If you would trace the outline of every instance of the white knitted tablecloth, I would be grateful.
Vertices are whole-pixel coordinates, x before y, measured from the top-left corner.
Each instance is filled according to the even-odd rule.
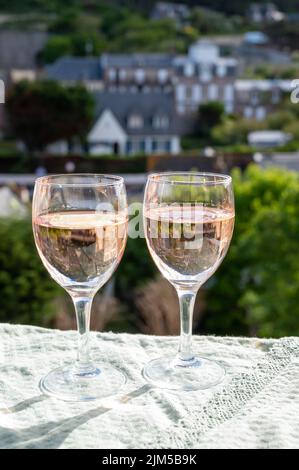
[[[129,381],[119,396],[98,402],[80,403],[67,403],[41,395],[38,386],[39,378],[50,370],[71,360],[75,355],[76,337],[74,332],[63,332],[25,326],[0,325],[0,448],[99,448],[103,449],[130,448],[299,448],[299,338],[283,338],[279,340],[268,340],[221,337],[194,337],[194,348],[204,356],[216,359],[226,367],[227,374],[223,383],[209,390],[196,392],[172,393],[152,388],[145,382],[140,373],[144,364],[151,359],[168,352],[175,352],[177,338],[108,333],[100,334],[92,333],[92,352],[106,363],[111,363],[126,371]]]

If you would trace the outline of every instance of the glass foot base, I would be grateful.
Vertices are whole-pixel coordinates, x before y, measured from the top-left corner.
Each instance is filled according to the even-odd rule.
[[[148,382],[157,387],[170,390],[187,391],[204,390],[219,384],[223,379],[225,375],[225,369],[221,367],[218,363],[208,359],[199,357],[195,357],[190,361],[183,361],[173,357],[174,356],[167,356],[152,360],[143,368],[143,376]]]
[[[41,379],[39,385],[40,389],[44,394],[67,401],[88,401],[107,397],[119,393],[122,387],[126,382],[127,378],[125,374],[116,369],[111,366],[103,366],[99,369],[96,368],[90,373],[79,374],[74,366],[66,366],[53,370]]]

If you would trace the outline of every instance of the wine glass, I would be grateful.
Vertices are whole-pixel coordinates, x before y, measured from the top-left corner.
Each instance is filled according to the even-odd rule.
[[[78,330],[78,348],[77,359],[73,364],[60,367],[47,374],[40,382],[40,388],[46,394],[70,401],[90,400],[111,395],[118,391],[126,381],[126,375],[109,365],[99,365],[92,360],[89,349],[89,335],[90,313],[93,297],[101,286],[111,277],[122,257],[126,243],[128,219],[126,192],[123,178],[116,176],[91,174],[48,175],[36,180],[32,208],[34,237],[38,252],[44,265],[54,280],[68,292],[72,299],[75,307]]]
[[[181,331],[178,353],[174,356],[166,356],[152,360],[143,368],[143,376],[152,384],[170,390],[195,390],[208,388],[221,382],[226,371],[216,362],[204,357],[197,356],[191,348],[193,311],[197,292],[202,285],[217,270],[228,249],[234,228],[234,201],[231,177],[226,175],[207,173],[173,173],[155,174],[149,175],[145,191],[143,215],[145,236],[150,253],[161,274],[175,287],[179,298]]]

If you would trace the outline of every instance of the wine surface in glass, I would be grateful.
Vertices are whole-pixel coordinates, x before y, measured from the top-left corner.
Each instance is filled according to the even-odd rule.
[[[145,227],[148,246],[154,260],[164,277],[177,286],[188,287],[198,286],[207,280],[217,268],[226,254],[232,236],[234,224],[234,211],[198,205],[171,205],[145,209]]]
[[[124,251],[127,235],[127,215],[101,211],[68,211],[50,213],[39,216],[33,220],[33,226],[37,248],[43,262],[54,279],[66,289],[73,289],[91,290],[100,288],[110,277],[120,260]]]

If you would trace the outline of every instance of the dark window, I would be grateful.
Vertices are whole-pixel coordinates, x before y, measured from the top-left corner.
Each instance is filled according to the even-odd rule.
[[[126,151],[129,155],[132,151],[132,145],[131,141],[127,141],[126,146]]]
[[[116,141],[113,145],[113,151],[114,155],[118,155],[119,153],[119,143],[117,142]]]
[[[230,66],[228,66],[227,69],[227,73],[226,75],[230,77],[233,77],[236,73],[236,67],[232,65]]]
[[[143,153],[145,153],[146,145],[144,140],[141,140],[140,143],[140,151]]]

